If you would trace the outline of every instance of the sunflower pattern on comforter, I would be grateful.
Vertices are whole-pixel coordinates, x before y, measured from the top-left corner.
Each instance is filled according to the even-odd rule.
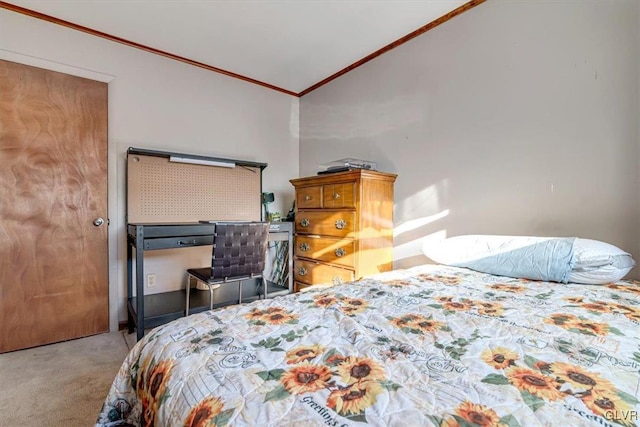
[[[132,349],[116,377],[98,419],[98,426],[136,425],[157,426],[294,426],[395,426],[638,426],[640,373],[640,285],[632,281],[600,286],[552,283],[493,276],[458,268],[426,265],[407,270],[394,271],[352,283],[188,316],[153,330]]]

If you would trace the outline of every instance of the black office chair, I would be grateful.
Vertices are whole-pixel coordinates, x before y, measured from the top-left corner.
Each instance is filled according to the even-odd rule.
[[[239,293],[238,303],[242,303],[242,281],[249,279],[260,279],[265,299],[267,296],[267,287],[262,276],[265,266],[265,261],[269,228],[269,222],[215,222],[211,267],[192,269],[187,269],[186,298],[186,306],[185,313],[189,316],[190,292],[192,279],[208,288],[210,295],[210,309],[213,309],[213,290],[220,287],[223,283],[238,282]]]

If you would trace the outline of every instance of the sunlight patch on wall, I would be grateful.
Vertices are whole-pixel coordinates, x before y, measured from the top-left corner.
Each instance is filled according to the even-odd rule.
[[[396,225],[393,230],[394,244],[394,268],[406,268],[426,262],[427,258],[423,255],[422,248],[425,239],[446,239],[446,224],[445,219],[451,215],[451,210],[443,206],[447,200],[449,180],[445,178],[435,183],[418,189],[400,200],[396,205],[395,216]]]
[[[400,190],[396,196],[396,206],[395,217],[397,222],[401,223],[423,217],[429,217],[447,210],[450,181],[447,177],[439,181],[421,188],[415,189],[408,188],[410,191],[403,195]]]
[[[406,221],[400,225],[394,228],[394,237],[398,236],[402,234],[419,228],[443,218],[447,217],[451,211],[448,209],[446,209],[436,214],[424,217]]]

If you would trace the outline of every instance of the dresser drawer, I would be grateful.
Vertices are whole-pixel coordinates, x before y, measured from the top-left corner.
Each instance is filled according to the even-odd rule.
[[[295,255],[299,257],[303,257],[351,268],[355,268],[355,242],[351,240],[334,238],[298,235],[295,240]]]
[[[299,292],[312,286],[314,285],[300,282],[294,282],[294,293],[297,292]]]
[[[341,183],[324,185],[322,190],[323,198],[323,208],[355,208],[355,182],[349,182],[347,183]]]
[[[355,212],[351,211],[340,211],[336,212],[318,211],[304,211],[298,210],[296,217],[296,224],[295,229],[296,233],[321,235],[339,237],[354,237],[355,225]]]
[[[322,186],[310,186],[308,187],[303,187],[296,190],[296,205],[298,209],[305,208],[322,208]]]
[[[294,264],[294,281],[310,284],[338,284],[348,282],[354,280],[354,275],[353,271],[324,264],[316,263],[299,259],[295,259]]]

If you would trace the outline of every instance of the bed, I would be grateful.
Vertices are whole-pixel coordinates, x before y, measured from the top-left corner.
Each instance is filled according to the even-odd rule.
[[[174,426],[356,426],[620,426],[638,425],[640,373],[640,285],[632,281],[595,285],[563,284],[490,275],[463,268],[425,264],[411,269],[388,272],[352,283],[192,315],[152,330],[131,350],[114,381],[96,425],[101,426],[143,425]]]

